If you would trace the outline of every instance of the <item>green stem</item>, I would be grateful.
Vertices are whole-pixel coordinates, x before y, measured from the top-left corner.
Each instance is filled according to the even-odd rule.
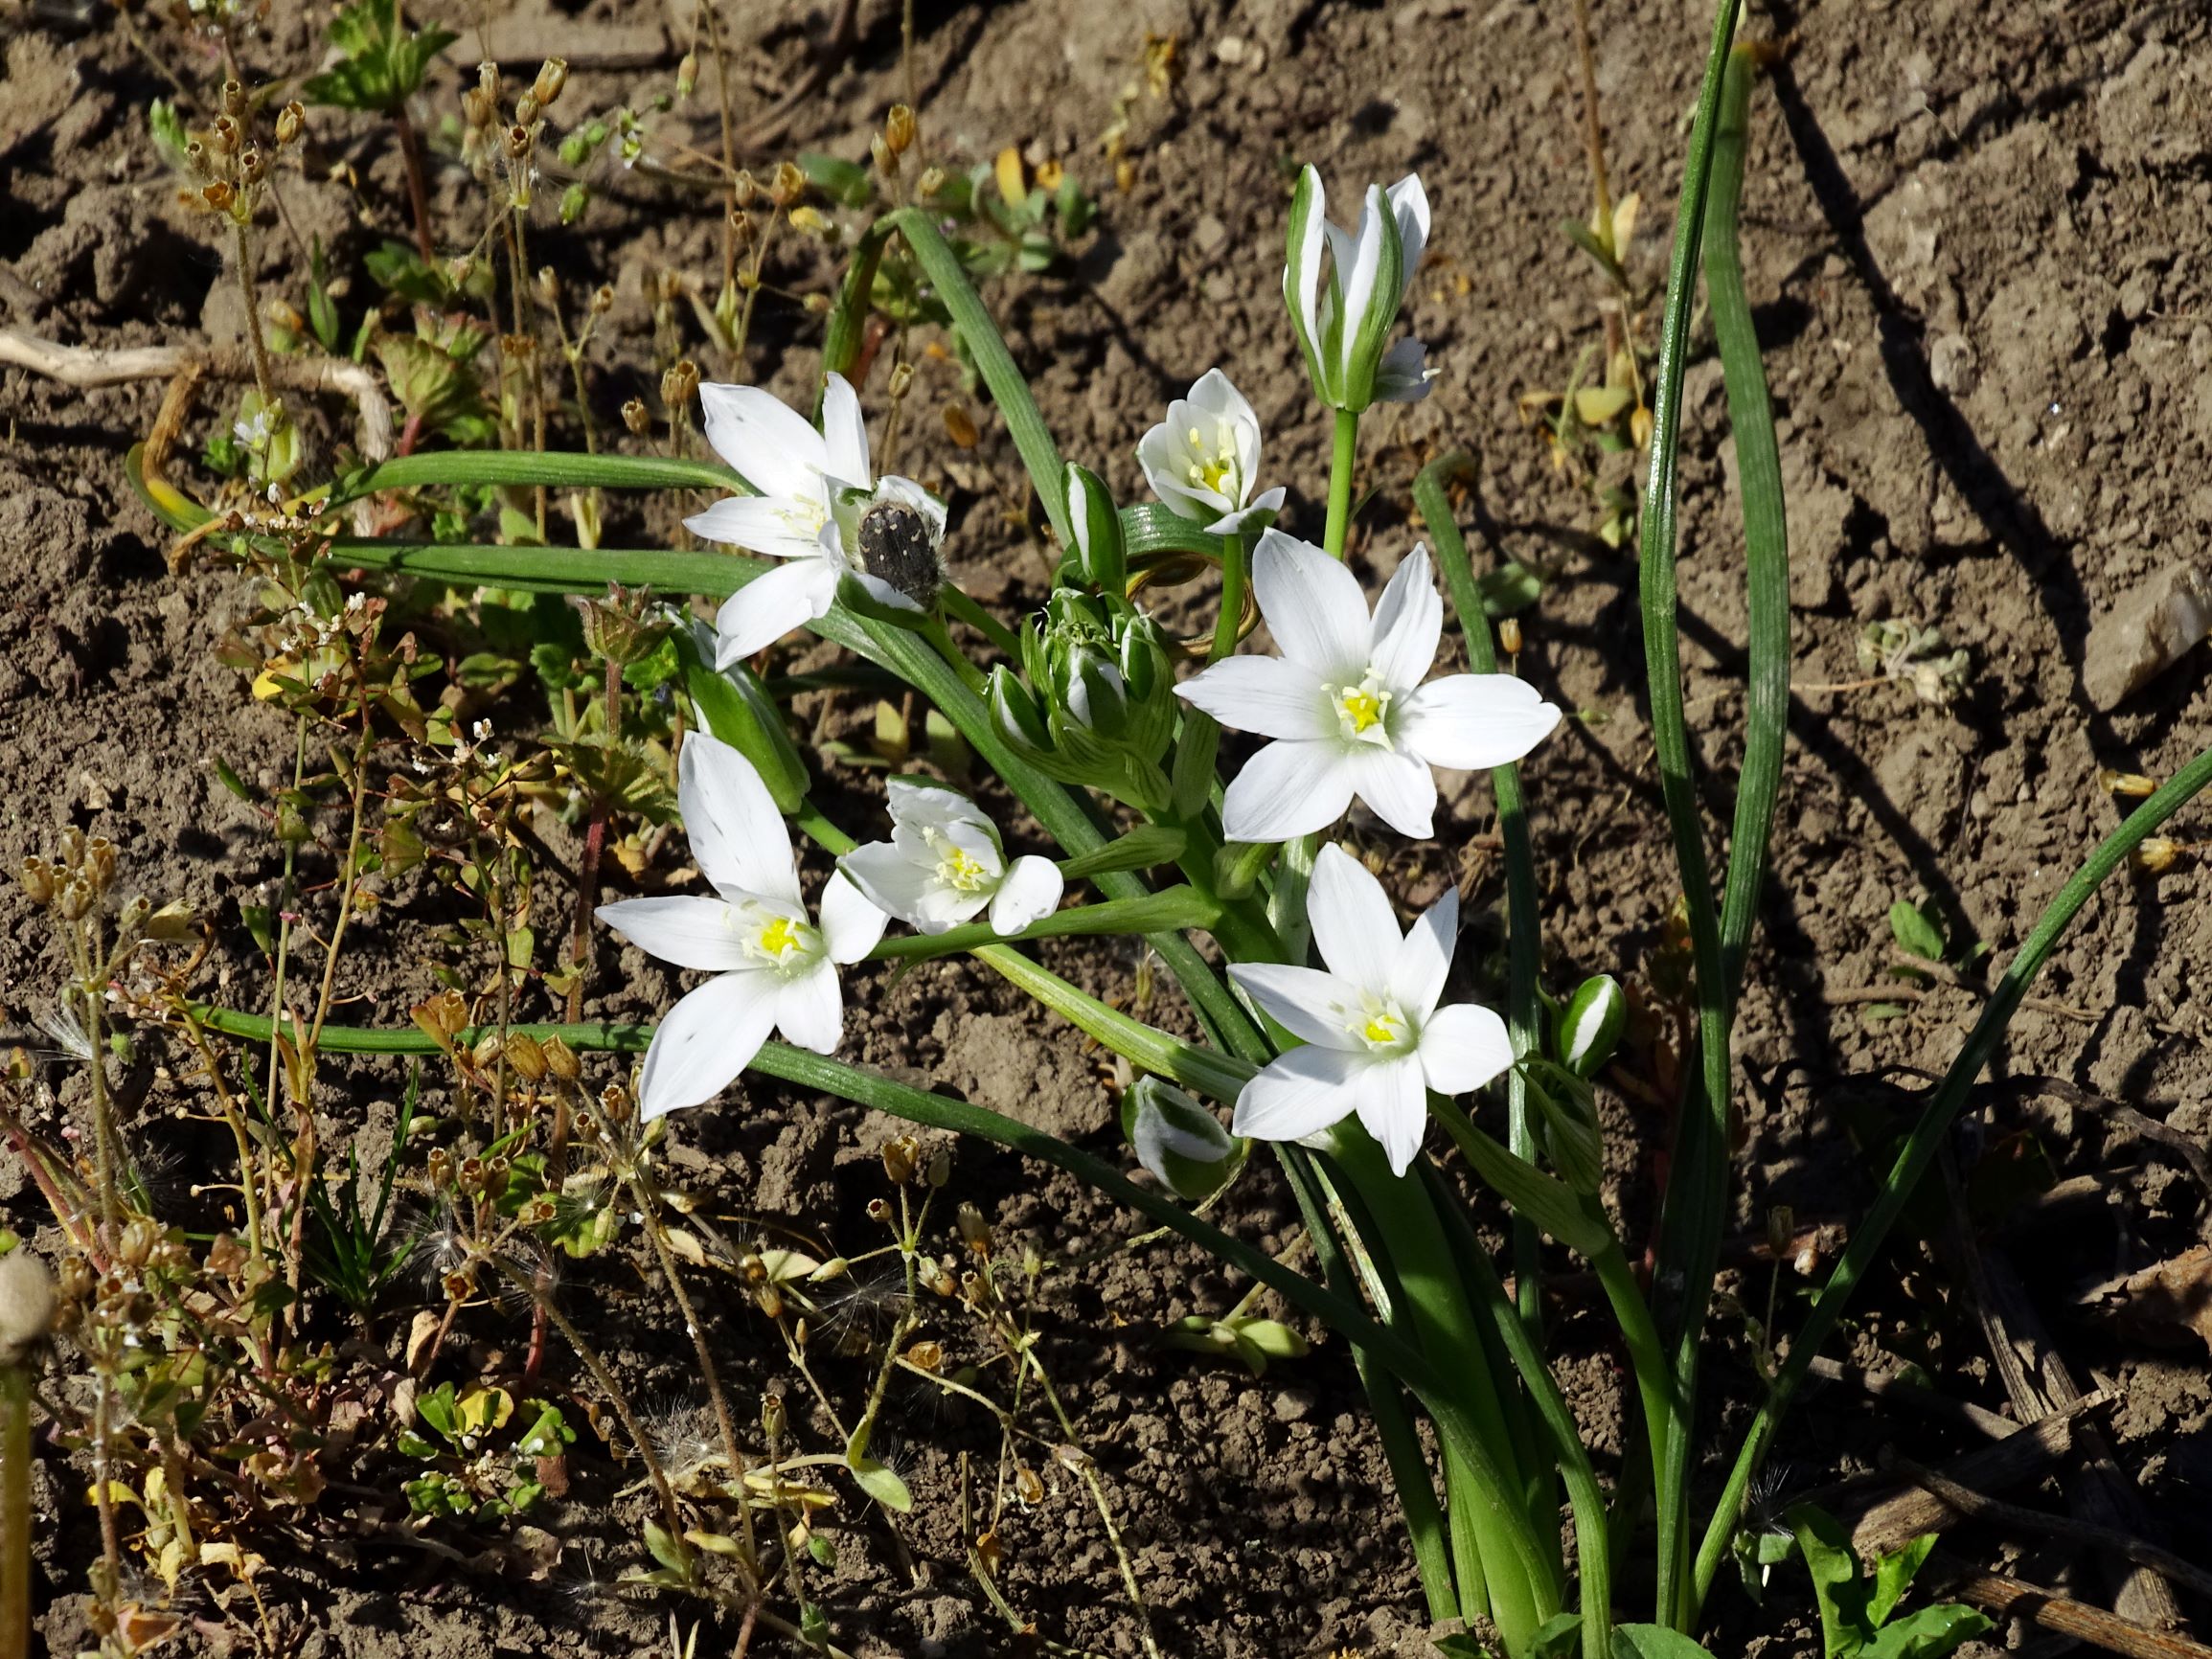
[[[1210,665],[1234,653],[1241,626],[1246,589],[1245,551],[1243,535],[1234,534],[1222,536],[1221,562],[1222,581],[1219,612],[1207,658]]]
[[[998,934],[987,920],[963,924],[937,934],[915,934],[885,940],[868,954],[871,961],[917,961],[974,950],[988,946],[1059,937],[1125,935],[1210,927],[1221,912],[1219,901],[1190,886],[1173,886],[1140,898],[1110,900],[1059,910],[1015,934]]]
[[[1354,411],[1340,409],[1335,412],[1333,455],[1323,549],[1333,556],[1341,558],[1349,526],[1356,461],[1357,435],[1359,416]]]
[[[1793,1340],[1767,1399],[1755,1418],[1710,1519],[1697,1560],[1687,1614],[1694,1619],[1729,1547],[1746,1490],[1798,1386],[1930,1165],[1979,1076],[1995,1056],[2007,1027],[2063,934],[2098,888],[2152,832],[2212,783],[2212,747],[2196,757],[2107,837],[2055,897],[1995,988],[1965,1044],[1932,1095],[1865,1217],[1852,1231],[1850,1241]]]
[[[1508,1432],[1501,1400],[1441,1223],[1417,1179],[1392,1174],[1378,1144],[1356,1125],[1346,1124],[1334,1135],[1330,1154],[1351,1182],[1402,1292],[1402,1309],[1419,1346],[1454,1380],[1454,1394],[1478,1429],[1482,1443],[1480,1456],[1447,1457],[1448,1513],[1459,1560],[1463,1601],[1471,1580],[1487,1584],[1492,1610],[1509,1655],[1527,1653],[1537,1628],[1559,1608],[1562,1593],[1555,1525],[1539,1540],[1525,1509],[1522,1454]]]

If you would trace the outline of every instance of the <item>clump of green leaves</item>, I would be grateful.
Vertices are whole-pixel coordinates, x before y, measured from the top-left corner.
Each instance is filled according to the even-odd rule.
[[[405,26],[398,0],[358,0],[336,14],[327,34],[341,57],[333,68],[306,80],[301,95],[310,103],[383,113],[399,108],[420,88],[430,61],[460,36],[454,32],[435,26],[413,31]]]
[[[1902,1550],[1877,1557],[1869,1574],[1840,1522],[1813,1505],[1799,1504],[1787,1514],[1795,1543],[1812,1576],[1821,1620],[1824,1659],[1944,1659],[1963,1643],[1992,1627],[1989,1620],[1976,1610],[1958,1603],[1935,1603],[1898,1618],[1897,1605],[1935,1544],[1932,1534],[1914,1539]]]
[[[401,1453],[435,1466],[402,1484],[412,1511],[420,1515],[479,1520],[529,1512],[548,1492],[566,1486],[561,1460],[576,1437],[557,1406],[536,1398],[523,1402],[529,1427],[509,1445],[495,1444],[515,1415],[516,1401],[504,1388],[476,1387],[458,1392],[450,1381],[416,1398],[416,1429],[402,1430],[396,1441]]]

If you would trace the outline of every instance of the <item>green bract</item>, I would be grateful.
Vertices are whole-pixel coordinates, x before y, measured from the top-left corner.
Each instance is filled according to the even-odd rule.
[[[1171,790],[1161,766],[1176,719],[1172,665],[1156,625],[1125,602],[1094,599],[1064,587],[1054,593],[1040,622],[1033,621],[1020,639],[1026,686],[1002,665],[994,670],[989,690],[1001,734],[1034,765],[1063,782],[1100,788],[1133,806],[1153,811],[1168,806]]]

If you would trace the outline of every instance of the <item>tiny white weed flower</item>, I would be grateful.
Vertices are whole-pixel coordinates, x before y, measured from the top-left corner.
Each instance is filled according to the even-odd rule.
[[[1052,861],[1030,854],[1007,861],[998,829],[975,804],[956,792],[924,781],[894,777],[888,784],[893,837],[857,848],[840,862],[844,872],[874,905],[927,934],[940,933],[973,918],[989,906],[991,927],[1002,936],[1015,933],[1053,912],[1062,895],[1064,880]]]
[[[1402,1176],[1419,1150],[1427,1117],[1427,1090],[1452,1097],[1470,1092],[1504,1072],[1514,1061],[1511,1041],[1501,1017],[1474,1003],[1439,1007],[1453,953],[1458,920],[1457,890],[1449,890],[1402,935],[1380,881],[1351,855],[1333,844],[1320,851],[1309,889],[1309,920],[1327,970],[1275,964],[1232,964],[1231,978],[1268,1014],[1304,1042],[1270,1063],[1243,1086],[1236,1105],[1233,1127],[1238,1135],[1276,1141],[1303,1141],[1355,1113],[1384,1150],[1394,1172]]]
[[[1148,431],[1137,445],[1138,459],[1151,488],[1163,503],[1183,515],[1198,520],[1209,534],[1231,534],[1255,514],[1272,514],[1281,509],[1286,491],[1279,486],[1254,498],[1262,451],[1262,430],[1250,404],[1218,368],[1210,370],[1191,387],[1188,397],[1171,401],[1164,420]]]
[[[723,602],[718,617],[718,666],[725,668],[829,611],[844,580],[853,579],[878,603],[917,614],[927,606],[909,590],[920,584],[903,569],[874,570],[864,547],[878,541],[907,564],[934,563],[946,526],[945,507],[910,479],[873,476],[866,430],[855,391],[841,375],[827,376],[821,429],[759,387],[711,383],[699,386],[707,439],[719,456],[761,493],[724,498],[685,521],[690,530],[706,539],[788,561],[746,584]],[[894,527],[901,533],[891,536],[870,525]]]
[[[1282,655],[1228,657],[1177,687],[1177,693],[1225,725],[1278,739],[1250,758],[1224,794],[1221,827],[1230,842],[1276,842],[1318,830],[1340,817],[1356,795],[1396,830],[1417,839],[1432,835],[1437,790],[1430,768],[1483,769],[1519,760],[1556,727],[1562,713],[1524,681],[1509,674],[1455,674],[1424,684],[1441,641],[1442,608],[1425,546],[1417,546],[1388,581],[1371,618],[1357,578],[1321,549],[1271,529],[1257,544],[1252,576],[1255,597]]]
[[[662,1020],[645,1057],[640,1081],[640,1116],[645,1121],[710,1100],[749,1065],[772,1030],[801,1048],[833,1054],[841,1036],[843,1008],[836,965],[859,961],[879,940],[886,918],[847,880],[834,876],[824,892],[818,924],[808,920],[787,827],[758,772],[738,749],[696,731],[683,745],[679,766],[679,803],[695,860],[718,897],[670,896],[619,901],[599,907],[598,918],[657,958],[714,975],[682,997]]]

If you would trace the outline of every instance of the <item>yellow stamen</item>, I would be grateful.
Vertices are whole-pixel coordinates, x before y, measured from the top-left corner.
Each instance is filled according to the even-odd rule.
[[[799,947],[801,942],[798,928],[789,918],[778,916],[761,930],[757,939],[757,948],[764,954],[774,958],[781,959]]]
[[[1383,697],[1362,687],[1347,689],[1341,695],[1340,704],[1356,733],[1364,733],[1382,721],[1383,714]]]
[[[1397,1042],[1402,1034],[1402,1022],[1387,1011],[1380,1011],[1369,1018],[1360,1034],[1371,1045],[1383,1046]]]
[[[957,846],[947,845],[941,857],[939,874],[946,884],[963,892],[974,892],[989,878],[982,863]]]

